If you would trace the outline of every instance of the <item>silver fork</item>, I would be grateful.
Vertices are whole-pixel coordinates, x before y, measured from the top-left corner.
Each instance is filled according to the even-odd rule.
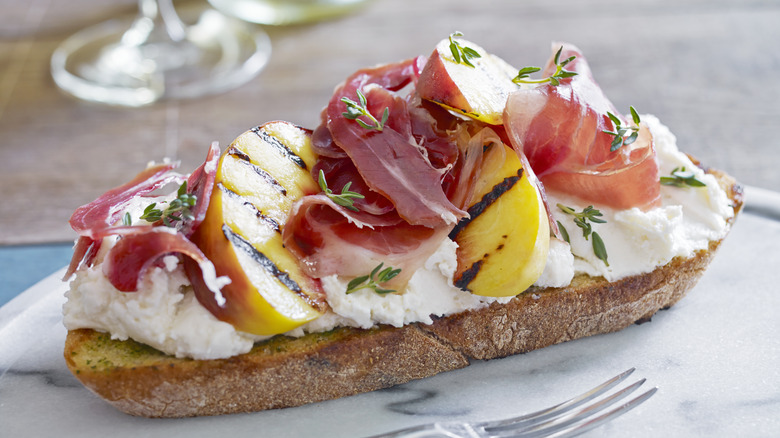
[[[636,368],[631,368],[586,392],[562,403],[533,413],[507,419],[481,422],[439,422],[416,426],[372,437],[370,438],[432,438],[436,437],[459,438],[511,438],[572,437],[582,434],[615,418],[644,402],[658,390],[654,387],[638,396],[621,404],[617,403],[635,391],[645,382],[644,378],[621,389],[617,389],[604,397],[599,397],[626,379]],[[606,413],[596,416],[600,411],[618,404]]]

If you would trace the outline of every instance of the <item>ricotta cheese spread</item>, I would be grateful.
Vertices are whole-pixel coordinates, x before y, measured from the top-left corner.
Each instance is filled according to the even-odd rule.
[[[704,173],[677,149],[675,137],[654,117],[646,115],[642,117],[652,131],[661,175],[668,175],[678,166],[693,171],[706,187],[684,189],[662,186],[663,206],[646,212],[636,209],[617,211],[596,206],[604,215],[605,224],[594,224],[608,251],[609,267],[594,255],[591,241],[584,239],[570,217],[555,206],[560,203],[580,211],[589,205],[560,193],[546,193],[554,218],[567,226],[571,244],[552,238],[546,268],[534,285],[544,287],[560,287],[568,285],[576,274],[583,273],[613,281],[626,276],[648,272],[678,256],[690,257],[695,251],[707,248],[709,241],[724,237],[727,230],[727,219],[733,215],[728,199],[713,177]],[[237,331],[230,324],[220,321],[198,303],[182,267],[175,256],[164,257],[162,266],[150,268],[139,291],[130,293],[117,291],[103,274],[101,264],[103,256],[113,243],[113,238],[106,238],[93,266],[80,269],[71,283],[63,310],[65,327],[69,329],[90,328],[111,333],[112,338],[123,340],[130,338],[149,345],[171,355],[201,359],[225,358],[249,351],[254,343],[265,338]],[[300,337],[307,332],[321,332],[340,326],[367,328],[380,324],[399,326],[415,322],[432,323],[433,316],[444,316],[489,305],[493,301],[506,302],[512,298],[479,297],[453,286],[453,275],[456,268],[456,243],[446,239],[438,249],[412,277],[404,293],[381,296],[368,289],[346,294],[347,279],[331,276],[322,280],[331,312],[287,334]]]
[[[665,265],[676,256],[689,257],[699,250],[707,249],[710,241],[723,238],[728,230],[728,220],[734,213],[726,194],[719,186],[714,176],[707,174],[693,163],[688,156],[678,150],[675,136],[653,115],[643,115],[642,119],[648,126],[653,135],[656,158],[661,176],[670,176],[675,169],[684,167],[688,171],[692,171],[698,180],[705,183],[706,187],[678,187],[661,185],[662,206],[645,212],[637,208],[618,210],[596,206],[606,223],[592,225],[603,241],[608,254],[609,267],[595,255],[590,237],[587,241],[573,221],[573,217],[557,207],[559,203],[580,212],[591,204],[558,192],[547,192],[548,203],[554,219],[562,223],[568,232],[573,260],[573,275],[582,273],[592,276],[601,276],[610,281],[634,275],[650,272],[658,266]]]

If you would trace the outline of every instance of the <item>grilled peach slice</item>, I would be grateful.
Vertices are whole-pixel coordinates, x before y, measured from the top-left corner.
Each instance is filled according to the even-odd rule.
[[[490,147],[505,147],[506,159],[498,172],[489,173],[487,184],[472,198],[476,201],[468,209],[471,218],[463,219],[449,235],[459,246],[457,253],[458,265],[453,284],[476,295],[502,297],[516,295],[531,286],[542,273],[546,262],[549,245],[549,225],[546,210],[539,191],[515,152],[506,145],[495,144]]]
[[[469,48],[477,52],[481,57],[469,59],[472,66],[456,61],[450,49],[450,40],[446,39],[438,43],[422,71],[417,83],[417,91],[423,99],[430,100],[458,113],[471,117],[492,125],[499,125],[503,123],[503,112],[509,94],[520,87],[511,81],[519,72],[500,58],[487,52],[476,44],[460,39],[454,40],[464,48]]]
[[[302,272],[295,257],[282,246],[281,230],[286,221],[292,203],[304,195],[318,192],[319,188],[309,173],[317,158],[310,148],[310,133],[287,122],[272,122],[243,133],[228,147],[220,158],[214,187],[205,219],[193,236],[193,240],[215,265],[217,276],[228,276],[232,282],[222,288],[223,304],[203,284],[193,284],[198,300],[219,319],[233,324],[238,330],[259,335],[271,335],[286,332],[321,315],[325,305],[319,284]]]

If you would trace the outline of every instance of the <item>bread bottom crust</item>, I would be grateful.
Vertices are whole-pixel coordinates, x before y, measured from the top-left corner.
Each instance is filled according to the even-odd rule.
[[[297,406],[376,390],[468,366],[471,360],[497,358],[530,351],[566,341],[620,330],[634,323],[648,321],[653,314],[676,303],[697,283],[721,242],[715,241],[691,258],[677,258],[650,273],[628,277],[611,283],[600,277],[577,276],[566,288],[531,288],[505,304],[498,304],[437,319],[432,325],[413,324],[399,328],[384,326],[368,330],[346,328],[295,338],[279,336],[255,345],[250,352],[226,359],[208,360],[178,359],[136,342],[112,340],[108,334],[88,329],[70,330],[67,335],[64,354],[69,369],[85,386],[120,410],[132,415],[151,417],[179,417],[227,414]],[[713,170],[734,203],[735,217],[742,204],[741,188],[727,175]]]

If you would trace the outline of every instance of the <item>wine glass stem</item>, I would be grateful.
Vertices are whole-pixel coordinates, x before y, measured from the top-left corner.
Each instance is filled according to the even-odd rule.
[[[163,35],[175,42],[183,41],[186,37],[186,26],[180,19],[175,10],[172,0],[139,0],[139,14],[131,26],[122,38],[122,43],[129,46],[138,46],[148,42],[152,39],[158,39]],[[155,29],[159,29],[154,34]],[[164,33],[159,31],[164,29]]]

